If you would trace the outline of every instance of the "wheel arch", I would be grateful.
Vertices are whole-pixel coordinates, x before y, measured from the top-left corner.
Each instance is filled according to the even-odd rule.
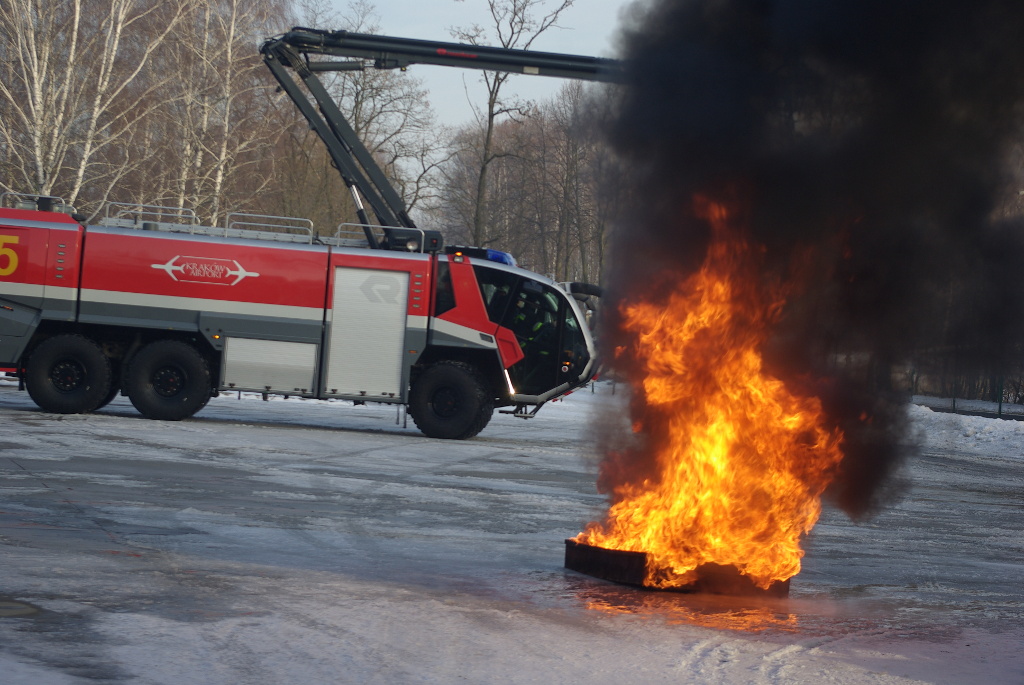
[[[495,406],[505,406],[511,403],[508,387],[500,357],[496,350],[464,348],[441,346],[431,346],[424,352],[413,366],[409,379],[410,387],[425,370],[440,362],[449,361],[467,363],[474,367],[487,383],[490,392],[495,402]]]

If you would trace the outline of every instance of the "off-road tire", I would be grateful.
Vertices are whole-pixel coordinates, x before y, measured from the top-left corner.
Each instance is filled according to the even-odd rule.
[[[110,391],[112,383],[112,372],[110,362],[96,342],[78,334],[63,334],[49,338],[38,345],[32,353],[25,366],[25,383],[29,396],[42,410],[54,413],[67,414],[91,412],[99,407]]]
[[[487,425],[493,413],[494,401],[486,381],[477,369],[470,364],[454,361],[442,361],[431,366],[418,377],[412,386],[409,403],[409,412],[417,428],[428,437],[446,439],[467,439],[475,436]]]
[[[146,345],[129,360],[123,387],[131,402],[144,417],[157,420],[176,421],[190,417],[204,407],[212,396],[211,375],[207,361],[195,348],[184,342],[173,340],[159,340]]]

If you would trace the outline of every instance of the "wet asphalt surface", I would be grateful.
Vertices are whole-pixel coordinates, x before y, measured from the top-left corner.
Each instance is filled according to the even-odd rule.
[[[563,541],[603,511],[604,500],[594,489],[595,466],[576,430],[498,420],[475,440],[455,444],[430,440],[403,426],[394,410],[347,408],[328,413],[270,407],[262,419],[216,403],[192,420],[173,424],[142,420],[122,397],[94,416],[58,416],[39,413],[23,393],[0,387],[0,551],[5,571],[0,583],[0,653],[48,665],[54,673],[95,682],[132,682],[132,674],[104,653],[111,638],[102,619],[129,614],[193,625],[271,615],[317,630],[307,604],[335,601],[318,589],[338,582],[363,601],[405,596],[444,602],[450,598],[532,612],[555,613],[576,627],[601,614],[648,616],[696,627],[808,638],[898,632],[941,641],[971,629],[997,633],[1021,628],[1024,605],[1024,460],[993,456],[925,452],[907,468],[912,485],[901,502],[867,522],[855,523],[829,508],[806,542],[807,557],[788,600],[750,600],[650,592],[605,583],[562,568]]]

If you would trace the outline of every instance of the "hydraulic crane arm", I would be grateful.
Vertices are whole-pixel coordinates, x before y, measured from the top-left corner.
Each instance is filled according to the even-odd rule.
[[[280,39],[302,53],[355,58],[372,62],[377,69],[404,68],[413,64],[425,64],[596,81],[618,81],[621,77],[621,63],[611,59],[423,40],[392,37],[343,31],[324,31],[297,27]],[[362,63],[349,61],[340,62],[324,61],[311,63],[311,68],[316,71],[362,69]]]
[[[305,57],[280,38],[265,42],[261,49],[264,61],[281,86],[308,121],[311,127],[325,144],[335,165],[353,196],[359,217],[371,246],[375,248],[379,247],[359,195],[365,197],[381,226],[415,228],[415,224],[408,215],[403,202],[365,146],[351,127],[321,81],[309,67]],[[288,69],[294,70],[316,103],[315,108]]]
[[[360,70],[368,66],[379,69],[404,68],[413,64],[427,64],[609,82],[620,80],[621,63],[609,59],[391,37],[342,31],[326,31],[296,27],[283,35],[266,41],[261,48],[263,59],[279,83],[326,145],[334,163],[352,194],[371,247],[378,247],[360,197],[365,198],[380,225],[394,229],[416,229],[401,198],[349,124],[317,75],[321,72]],[[396,243],[406,239],[407,233],[386,229],[387,242]],[[344,60],[310,59],[310,55],[348,58]],[[313,102],[306,96],[291,72],[304,84]]]

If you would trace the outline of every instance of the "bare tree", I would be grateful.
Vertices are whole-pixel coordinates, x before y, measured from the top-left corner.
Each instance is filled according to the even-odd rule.
[[[6,152],[4,183],[41,194],[60,193],[68,202],[75,202],[88,182],[93,202],[101,201],[131,169],[129,142],[137,122],[160,104],[153,94],[175,78],[174,72],[159,74],[151,68],[153,58],[180,23],[194,0],[7,0],[0,4],[0,51],[4,59],[4,73],[0,83],[0,136]]]
[[[605,95],[601,87],[587,87],[577,82],[569,82],[553,97],[529,112],[528,116],[504,119],[496,124],[492,133],[495,147],[515,152],[493,158],[486,183],[490,242],[514,253],[522,265],[560,280],[601,281],[608,229],[623,200],[618,185],[610,181],[618,172],[617,161],[603,139],[600,114]],[[445,167],[444,216],[450,227],[449,235],[460,240],[472,240],[472,219],[476,204],[479,173],[477,151],[484,133],[472,124],[460,131],[457,143],[460,150]]]
[[[487,0],[492,25],[488,28],[477,25],[453,29],[451,33],[456,39],[473,45],[496,44],[505,48],[529,49],[538,37],[556,24],[561,13],[573,5],[574,0],[557,0],[552,9],[547,8],[547,0]],[[503,89],[511,74],[506,72],[484,72],[483,79],[487,92],[486,106],[478,116],[482,134],[477,152],[478,166],[471,235],[473,244],[483,246],[493,242],[489,233],[488,200],[488,173],[493,162],[508,153],[495,146],[494,133],[497,122],[506,115],[521,112],[522,105],[506,101],[502,96]]]
[[[345,215],[349,200],[322,144],[313,138],[292,104],[278,95],[257,51],[261,41],[297,22],[292,13],[297,5],[314,23],[374,32],[373,6],[358,0],[344,19],[335,17],[327,0],[5,0],[0,3],[0,187],[63,197],[94,214],[107,199],[193,208],[204,222],[219,224],[227,213],[237,210],[310,217],[329,230]],[[343,110],[411,207],[432,198],[440,144],[421,83],[400,71],[344,73],[331,86]]]
[[[196,5],[167,54],[168,66],[174,68],[180,77],[166,91],[167,105],[165,115],[171,135],[166,139],[168,154],[159,158],[159,166],[168,171],[175,170],[165,193],[172,204],[194,208],[210,223],[217,224],[227,212],[250,205],[272,182],[272,165],[267,163],[268,152],[282,132],[265,117],[272,87],[256,49],[259,41],[273,31],[288,7],[280,0],[223,0]],[[161,172],[154,168],[152,176]]]
[[[435,118],[421,81],[400,70],[367,69],[362,71],[339,73],[331,89],[353,128],[395,185],[410,209],[432,192],[432,172],[437,163],[436,158],[442,146],[434,129]],[[344,25],[352,31],[375,34],[380,30],[373,5],[363,0],[355,0],[342,17]]]
[[[553,200],[560,208],[559,233],[555,271],[561,279],[600,282],[603,271],[608,233],[624,203],[619,162],[604,137],[604,123],[608,115],[607,104],[613,101],[607,85],[584,86],[581,82],[568,82],[545,108],[549,133],[556,141],[549,163],[551,180],[544,186],[557,195]]]

